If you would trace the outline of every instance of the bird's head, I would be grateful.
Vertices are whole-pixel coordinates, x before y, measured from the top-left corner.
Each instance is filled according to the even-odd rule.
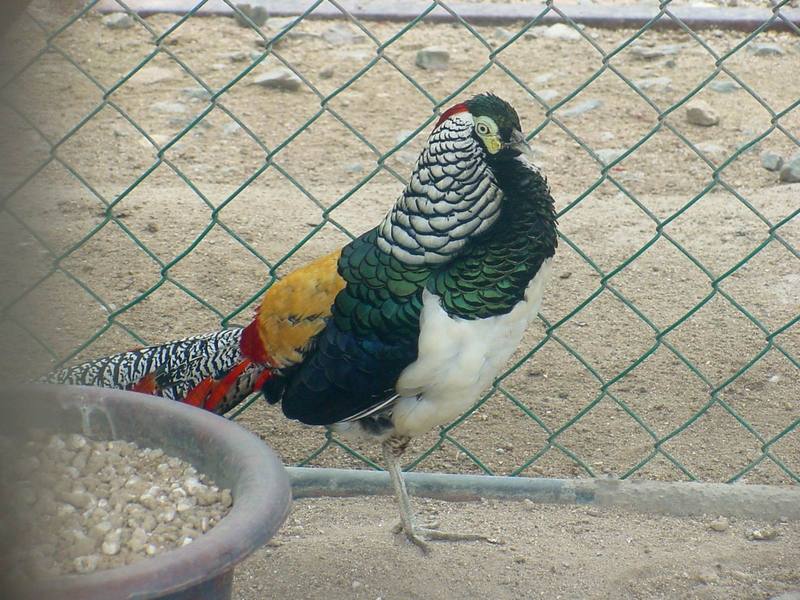
[[[532,153],[523,133],[518,115],[514,108],[507,102],[492,93],[486,93],[475,96],[467,101],[451,107],[441,115],[434,130],[438,129],[443,123],[452,118],[462,118],[468,114],[471,118],[473,123],[473,136],[484,149],[490,162],[514,158],[522,154],[530,158]]]

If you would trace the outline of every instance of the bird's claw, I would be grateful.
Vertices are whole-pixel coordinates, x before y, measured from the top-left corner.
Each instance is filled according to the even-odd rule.
[[[493,544],[503,544],[499,540],[478,534],[473,534],[454,532],[444,532],[437,529],[438,525],[434,523],[429,527],[425,527],[413,526],[411,531],[407,531],[404,527],[402,522],[398,522],[392,529],[393,534],[404,534],[407,540],[421,549],[425,555],[431,550],[428,542],[437,541],[449,541],[453,542],[472,541],[478,541]]]

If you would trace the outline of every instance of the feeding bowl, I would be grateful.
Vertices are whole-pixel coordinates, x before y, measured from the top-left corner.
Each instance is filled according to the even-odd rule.
[[[270,539],[283,523],[289,511],[291,496],[287,474],[275,453],[258,438],[226,419],[180,403],[132,392],[86,387],[31,385],[4,392],[0,398],[0,409],[6,417],[0,425],[0,432],[11,435],[35,427],[66,433],[79,433],[98,440],[125,440],[143,447],[159,448],[190,463],[200,472],[208,476],[221,488],[231,488],[234,502],[230,512],[214,527],[190,544],[129,565],[91,573],[51,577],[35,582],[32,596],[37,598],[100,599],[104,600],[157,598],[175,600],[204,599],[230,599],[234,566]]]

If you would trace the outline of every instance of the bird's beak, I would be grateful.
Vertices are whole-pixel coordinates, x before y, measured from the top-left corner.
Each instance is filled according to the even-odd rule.
[[[534,159],[533,151],[525,138],[524,134],[518,130],[514,130],[511,135],[511,139],[507,146],[513,148],[518,151],[532,162]]]

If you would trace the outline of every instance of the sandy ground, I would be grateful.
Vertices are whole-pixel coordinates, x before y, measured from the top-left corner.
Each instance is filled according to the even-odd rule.
[[[521,471],[535,476],[623,476],[671,480],[688,478],[666,456],[682,463],[698,480],[727,481],[761,456],[761,444],[796,425],[770,447],[770,454],[800,473],[800,386],[797,368],[780,350],[800,358],[799,324],[786,327],[800,312],[798,262],[800,223],[795,216],[800,185],[782,184],[759,164],[760,149],[789,155],[798,149],[779,129],[722,169],[715,189],[691,203],[713,180],[713,170],[741,145],[770,129],[771,116],[759,99],[780,113],[800,97],[800,81],[793,77],[800,47],[790,34],[764,33],[757,42],[779,44],[782,56],[756,56],[744,48],[723,63],[758,94],[700,92],[722,118],[714,128],[689,125],[681,108],[665,118],[681,136],[707,150],[708,164],[659,121],[655,109],[608,69],[546,120],[547,109],[509,78],[500,64],[555,104],[602,69],[602,56],[589,44],[525,36],[508,48],[464,95],[492,89],[516,105],[561,211],[562,242],[541,315],[552,325],[576,311],[498,391],[418,465],[425,471],[478,472],[464,448],[498,475]],[[273,55],[226,92],[206,117],[158,158],[156,148],[122,115],[123,111],[159,145],[170,142],[208,103],[185,92],[199,84],[163,51],[111,94],[104,106],[102,87],[112,86],[154,50],[151,34],[141,26],[112,32],[93,15],[78,20],[51,41],[58,51],[43,54],[18,78],[12,94],[17,111],[0,107],[5,124],[2,195],[16,189],[0,216],[3,324],[2,373],[20,379],[36,376],[73,353],[112,320],[112,324],[79,358],[127,349],[143,341],[152,343],[217,328],[223,318],[243,325],[271,277],[348,241],[340,226],[358,234],[372,226],[390,206],[424,141],[427,126],[394,155],[360,188],[380,158],[432,115],[432,103],[385,60],[333,98],[319,118],[320,98],[306,89],[287,93],[251,85],[255,76],[281,64]],[[391,501],[371,500],[301,501],[277,546],[260,551],[238,574],[237,597],[550,597],[766,597],[798,585],[798,529],[783,523],[776,541],[748,542],[743,522],[724,533],[709,532],[704,521],[615,514],[589,515],[583,509],[419,502],[451,525],[492,532],[506,544],[441,546],[423,561],[412,548],[395,545],[386,530],[396,515]],[[464,27],[421,24],[387,47],[384,53],[438,101],[487,63],[488,52]],[[249,67],[258,37],[223,18],[189,18],[162,45],[215,91]],[[684,32],[646,32],[642,45],[680,44],[678,54],[646,61],[623,49],[610,63],[632,81],[666,75],[670,85],[646,92],[657,108],[667,108],[715,72],[714,57]],[[277,51],[326,95],[343,85],[376,55],[369,38],[340,47],[319,38],[333,24],[307,21]],[[298,463],[326,442],[323,431],[290,423],[259,401],[238,420],[271,444],[288,463]],[[13,32],[17,59],[32,59],[44,44],[42,30],[28,18]],[[415,52],[434,41],[451,52],[450,68],[438,73],[414,67]],[[628,149],[656,130],[604,178],[601,167],[570,134],[592,149]],[[770,225],[786,220],[763,250],[718,283],[718,293],[686,321],[681,318],[713,291],[711,280],[722,276],[770,237]],[[786,473],[767,458],[743,477],[747,482],[790,484]],[[363,463],[333,444],[310,464],[364,468]],[[742,33],[706,31],[700,35],[715,52],[724,53],[741,42]],[[593,42],[608,52],[635,33],[586,29]],[[36,1],[32,14],[48,28],[63,23],[63,15]],[[58,147],[52,160],[26,183],[25,177],[50,157],[50,145],[90,114],[90,118]],[[546,339],[544,322],[527,333],[519,359]],[[763,356],[734,382],[727,381],[766,348],[766,333],[784,328]],[[658,439],[674,433],[648,463],[654,440],[626,411],[634,411]],[[379,42],[391,39],[400,23],[368,23]],[[265,150],[275,149],[311,118],[312,125],[279,150],[263,173]],[[414,461],[439,438],[435,432],[415,442],[407,457]],[[563,112],[588,99],[603,105],[579,117],[564,117]],[[780,126],[800,136],[800,111],[781,116]],[[146,20],[157,34],[172,26],[176,17],[160,15]],[[660,337],[619,298],[630,300],[658,331],[680,323]],[[657,224],[686,206],[647,250],[637,254],[658,233]],[[696,422],[687,421],[710,401],[709,388],[722,387],[715,402]],[[489,27],[477,29],[495,45],[503,34]],[[319,231],[287,261],[280,259],[319,227]],[[223,108],[235,114],[247,129],[236,129]],[[374,446],[356,448],[377,461]],[[616,268],[633,255],[637,260],[617,273]],[[702,376],[688,370],[682,359],[693,362]],[[754,327],[741,308],[762,324]],[[750,424],[745,428],[725,407]],[[360,140],[342,122],[363,133]]]
[[[736,520],[722,533],[708,528],[715,519],[694,519],[644,515],[581,507],[560,507],[508,502],[458,504],[416,499],[418,508],[445,531],[460,528],[498,539],[498,543],[435,543],[427,557],[388,531],[396,520],[395,506],[390,499],[300,499],[282,532],[268,545],[236,569],[233,598],[244,600],[259,598],[352,599],[465,599],[490,598],[515,600],[524,598],[601,599],[635,598],[748,599],[770,598],[789,591],[800,591],[800,522],[776,524],[777,537],[770,541],[749,541],[748,535],[765,524]]]

